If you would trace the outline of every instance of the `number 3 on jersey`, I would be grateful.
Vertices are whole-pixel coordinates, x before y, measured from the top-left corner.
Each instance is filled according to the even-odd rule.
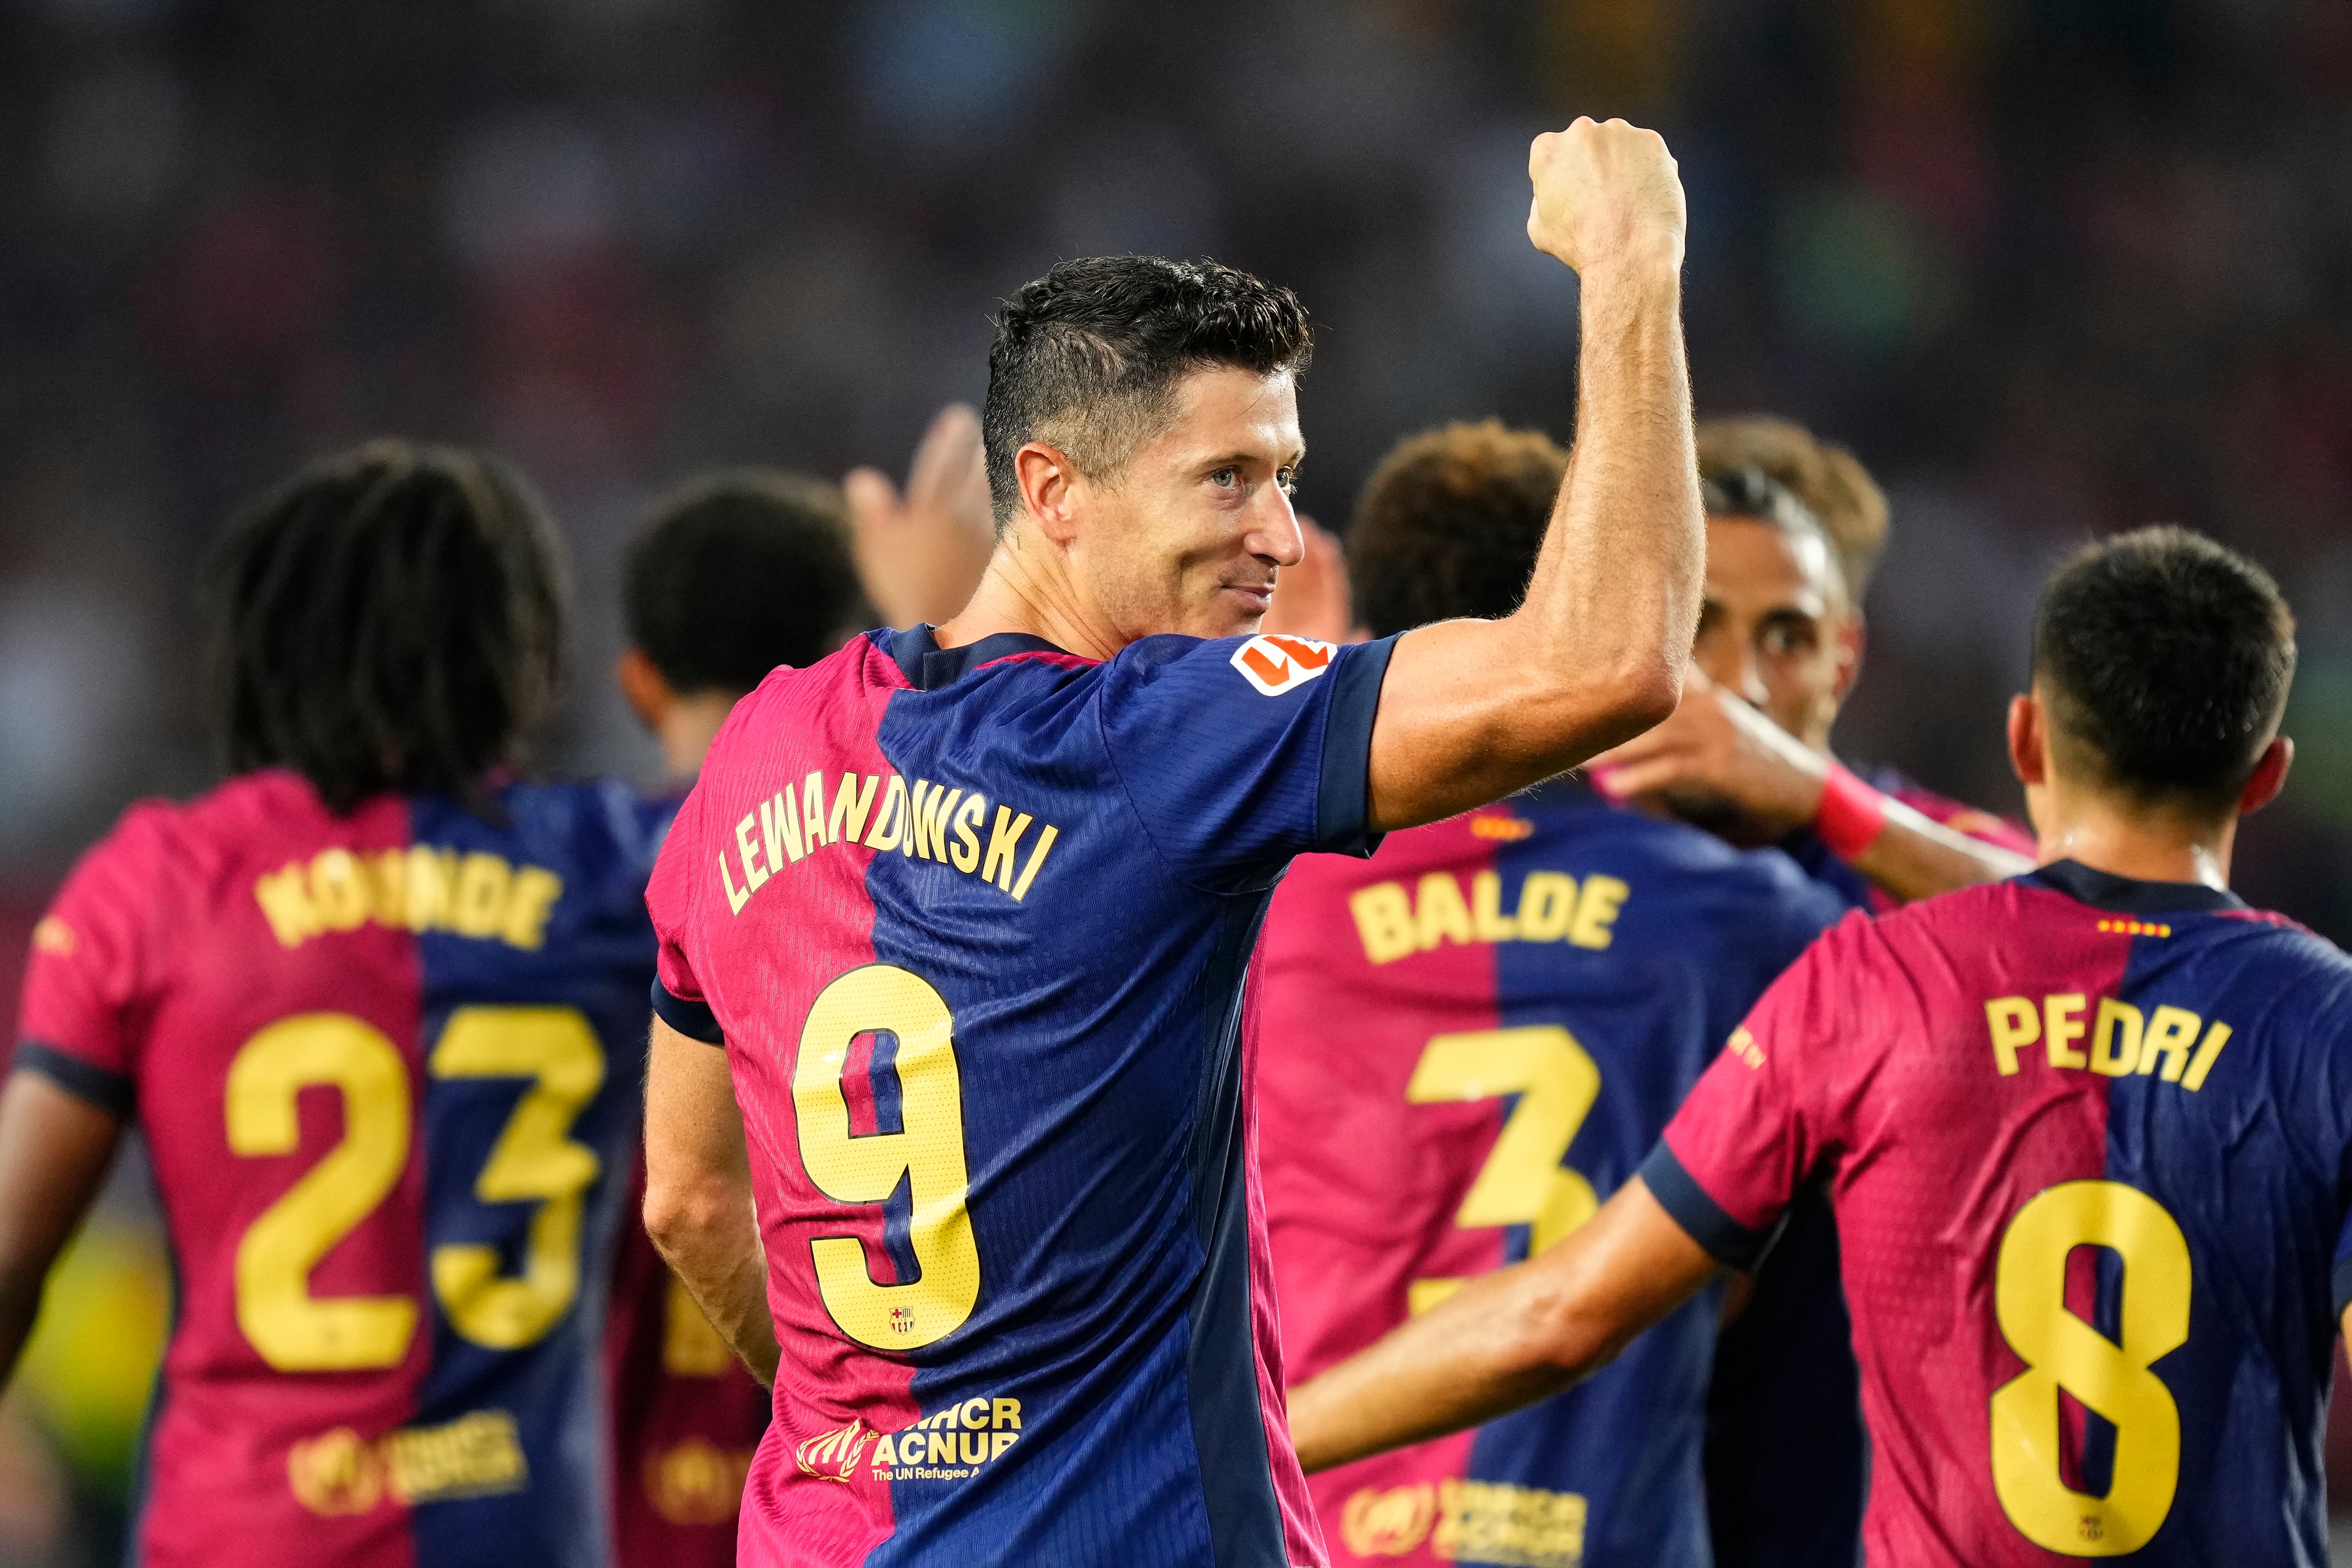
[[[822,1237],[810,1244],[822,1299],[842,1332],[862,1344],[887,1351],[909,1351],[935,1342],[965,1323],[976,1305],[981,1283],[980,1258],[967,1206],[968,1178],[960,1074],[954,1049],[951,1012],[933,985],[904,968],[877,963],[842,973],[819,994],[804,1025],[794,1068],[794,1098],[801,1157],[814,1186],[844,1205],[882,1206],[886,1238],[900,1226],[918,1268],[914,1277],[886,1285],[874,1279],[868,1240],[856,1237]],[[860,1100],[871,1107],[872,1131],[854,1127],[846,1080],[864,1080]],[[862,1069],[851,1068],[852,1049],[861,1038],[872,1041]]]
[[[1529,1256],[1540,1253],[1583,1224],[1597,1209],[1596,1194],[1588,1179],[1561,1163],[1601,1089],[1601,1074],[1591,1058],[1564,1027],[1543,1026],[1438,1036],[1430,1041],[1406,1089],[1407,1101],[1419,1104],[1518,1096],[1490,1154],[1457,1210],[1455,1224],[1465,1228],[1530,1226]],[[1423,1279],[1409,1286],[1409,1310],[1416,1315],[1437,1305],[1465,1283],[1461,1279]]]
[[[2009,1226],[1998,1254],[1995,1291],[2000,1329],[2028,1370],[1995,1392],[1990,1401],[1991,1467],[1996,1495],[2011,1523],[2033,1543],[2054,1552],[2084,1557],[2124,1555],[2147,1545],[2168,1515],[2178,1485],[2181,1435],[2178,1405],[2151,1364],[2184,1343],[2189,1336],[2192,1275],[2186,1240],[2177,1222],[2153,1198],[2120,1183],[2086,1179],[2052,1186],[2027,1201]],[[2105,1498],[2074,1491],[2061,1477],[2060,1389],[2115,1426],[2113,1478]],[[2109,1248],[2123,1261],[2119,1339],[2111,1341],[2067,1307],[2067,1260],[2075,1247]]]

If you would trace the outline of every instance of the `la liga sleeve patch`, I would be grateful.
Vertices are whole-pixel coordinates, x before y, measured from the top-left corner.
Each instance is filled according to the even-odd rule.
[[[1261,694],[1271,697],[1296,690],[1323,675],[1330,668],[1337,647],[1332,644],[1310,638],[1278,634],[1253,637],[1237,647],[1230,662]]]

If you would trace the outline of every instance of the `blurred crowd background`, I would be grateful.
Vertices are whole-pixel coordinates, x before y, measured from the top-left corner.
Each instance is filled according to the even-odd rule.
[[[216,776],[204,718],[194,573],[228,510],[306,457],[380,430],[488,444],[520,460],[547,491],[571,538],[580,605],[569,699],[539,761],[551,771],[658,771],[611,686],[617,545],[656,488],[715,464],[899,469],[934,408],[982,395],[992,304],[1062,257],[1125,250],[1217,257],[1296,288],[1318,321],[1301,506],[1340,527],[1370,464],[1402,433],[1490,413],[1567,434],[1574,414],[1575,283],[1524,240],[1526,142],[1579,113],[1627,115],[1668,135],[1691,197],[1687,316],[1700,413],[1781,412],[1854,447],[1892,494],[1895,543],[1872,590],[1869,656],[1840,750],[1984,805],[2020,809],[1998,742],[2042,573],[2094,533],[2153,520],[2182,521],[2253,552],[2278,574],[2303,620],[2295,777],[2244,836],[2241,889],[2343,941],[2352,937],[2352,7],[2333,0],[0,0],[0,998],[12,1005],[21,939],[69,859],[140,794],[193,794]],[[110,1562],[139,1407],[167,1308],[134,1170],[77,1253],[0,1436],[0,1563]]]

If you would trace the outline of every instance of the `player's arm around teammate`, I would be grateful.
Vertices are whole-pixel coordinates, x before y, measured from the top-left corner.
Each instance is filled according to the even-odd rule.
[[[1582,275],[1580,439],[1524,603],[1513,616],[1427,626],[1401,637],[1388,663],[1370,742],[1367,817],[1373,832],[1439,819],[1559,773],[1672,712],[1698,605],[1702,529],[1678,299],[1685,208],[1674,162],[1657,135],[1622,123],[1582,121],[1532,146],[1529,238]],[[1029,438],[1013,456],[1018,499],[1000,493],[1000,539],[977,595],[936,640],[951,648],[1002,632],[1027,632],[1082,658],[1108,659],[1139,638],[1171,632],[1215,638],[1256,631],[1277,570],[1301,560],[1301,535],[1287,493],[1302,453],[1292,372],[1204,363],[1178,384],[1173,416],[1108,472],[1045,438]],[[649,1069],[647,1224],[658,1247],[756,1372],[776,1363],[739,1122],[724,1058],[656,1019]]]
[[[1874,1032],[1849,1026],[1853,1016],[1876,1017],[1855,953],[1871,939],[1871,923],[1850,921],[1816,943],[1767,995],[1692,1096],[1651,1161],[1578,1232],[1529,1263],[1488,1276],[1291,1394],[1292,1436],[1309,1471],[1476,1425],[1575,1384],[1727,1265],[1750,1268],[1769,1245],[1780,1214],[1852,1131],[1795,1089],[1751,1086],[1801,1084],[1827,1097],[1839,1073],[1830,1044]],[[2012,700],[2007,742],[2012,765],[2026,788],[2043,865],[2063,860],[2116,880],[2225,889],[2237,820],[2276,796],[2293,757],[2293,742],[2275,733],[2293,657],[2289,645],[2269,696],[2247,703],[2252,719],[2190,691],[2180,703],[2223,736],[2210,747],[2246,751],[2220,795],[2184,794],[2161,778],[2127,772],[2085,734],[2104,731],[2111,746],[2124,727],[2049,672],[2053,649],[2094,647],[2069,657],[2125,662],[2142,617],[2202,618],[2201,634],[2224,619],[2210,583],[2225,552],[2180,531],[2158,529],[2085,552],[2044,596],[2032,692]],[[1724,1141],[1706,1159],[1771,1195],[1761,1230],[1733,1217],[1681,1163],[1701,1142]],[[2109,700],[2157,735],[2203,734],[2198,720]],[[1872,1103],[1867,1113],[1898,1127],[1902,1107]],[[1792,1020],[1820,1020],[1810,1028],[1773,1026]],[[2337,1324],[2352,1336],[2352,1307]],[[2053,613],[2061,590],[2073,600]]]

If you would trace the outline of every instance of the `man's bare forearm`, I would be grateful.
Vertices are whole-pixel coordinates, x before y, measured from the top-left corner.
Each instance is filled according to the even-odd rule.
[[[1715,1262],[1673,1221],[1637,1175],[1583,1226],[1539,1258],[1474,1281],[1432,1311],[1408,1321],[1368,1350],[1292,1391],[1288,1401],[1293,1437],[1304,1467],[1317,1470],[1474,1426],[1566,1389],[1608,1363],[1633,1337],[1696,1293],[1717,1270]]]
[[[688,1038],[657,1016],[651,1025],[646,1100],[646,1192],[644,1221],[654,1244],[717,1330],[762,1384],[772,1385],[779,1348],[765,1296],[765,1268],[741,1117],[733,1092],[727,1054],[706,1043]]]
[[[2010,878],[2032,869],[2032,861],[2020,854],[1969,837],[1892,800],[1887,803],[1885,826],[1851,862],[1858,871],[1897,900],[1908,902],[1963,888]]]
[[[1699,605],[1704,540],[1679,315],[1679,279],[1664,254],[1646,251],[1591,270],[1583,282],[1582,414],[1571,460],[1522,607],[1502,622],[1443,622],[1406,633],[1390,664],[1376,731],[1371,794],[1374,823],[1383,830],[1446,816],[1565,771],[1663,719],[1675,704]]]
[[[657,1210],[648,1195],[648,1228],[657,1249],[715,1329],[763,1386],[772,1386],[780,1353],[765,1291],[765,1260],[748,1193],[738,1201],[713,1194],[688,1210]]]
[[[1688,377],[1680,313],[1679,249],[1653,247],[1584,275],[1578,426],[1573,460],[1521,609],[1505,624],[1557,691],[1577,683],[1608,682],[1654,693],[1661,719],[1676,700],[1700,605],[1705,536],[1693,438]],[[1565,767],[1600,749],[1578,735]]]
[[[1568,1388],[1591,1368],[1554,1359],[1543,1328],[1545,1280],[1539,1271],[1522,1266],[1474,1281],[1440,1306],[1408,1321],[1366,1351],[1290,1392],[1288,1405],[1292,1433],[1301,1464],[1309,1473],[1466,1428]]]
[[[37,1318],[48,1270],[85,1215],[112,1160],[123,1125],[121,1119],[70,1092],[36,1071],[10,1072],[0,1089],[0,1386],[5,1386]]]

